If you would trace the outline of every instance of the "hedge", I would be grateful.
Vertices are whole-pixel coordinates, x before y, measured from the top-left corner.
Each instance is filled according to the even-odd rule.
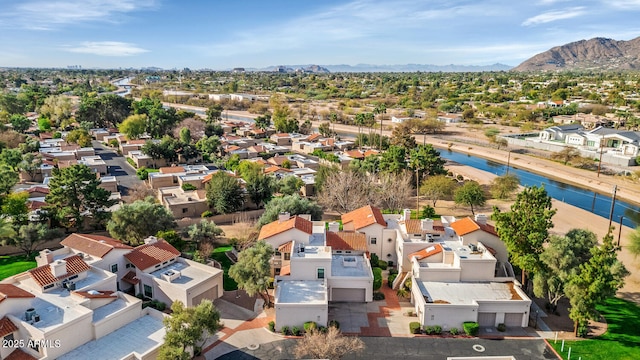
[[[473,336],[477,336],[479,332],[479,324],[476,322],[464,322],[463,325],[464,332],[468,335]]]
[[[382,269],[378,268],[379,267],[375,267],[373,269],[372,268],[374,277],[373,284],[373,290],[375,291],[380,289],[382,285]]]
[[[410,322],[409,327],[411,335],[412,334],[420,334],[421,327],[419,322]]]
[[[306,333],[308,333],[312,330],[317,328],[317,324],[316,323],[312,321],[307,321],[309,322],[305,322],[303,326]]]
[[[388,285],[389,287],[393,287],[393,283],[396,278],[399,275],[397,274],[390,274],[388,278]]]

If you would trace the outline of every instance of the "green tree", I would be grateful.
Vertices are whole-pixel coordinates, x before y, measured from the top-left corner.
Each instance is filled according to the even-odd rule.
[[[94,223],[99,224],[108,216],[106,209],[114,204],[115,200],[110,200],[111,193],[108,191],[99,187],[101,180],[97,178],[94,172],[87,165],[77,164],[66,168],[53,170],[51,179],[49,186],[50,191],[45,198],[48,205],[45,208],[50,215],[61,224],[67,228],[74,226],[78,229],[83,229],[85,213],[93,219]]]
[[[42,223],[30,223],[25,225],[20,226],[17,235],[11,236],[6,238],[2,241],[2,245],[11,245],[20,248],[29,257],[37,248],[41,244],[62,235],[62,231],[59,229],[49,229],[47,225]]]
[[[172,315],[164,318],[163,321],[166,331],[164,342],[159,351],[158,359],[163,360],[191,359],[190,349],[192,349],[196,355],[200,353],[204,340],[216,333],[223,325],[220,321],[220,314],[210,299],[205,299],[194,307],[187,307],[180,301],[174,301],[171,307]]]
[[[331,126],[329,122],[324,122],[320,124],[318,128],[319,133],[324,137],[329,137],[333,135],[333,133],[331,130]]]
[[[187,234],[190,240],[198,244],[203,243],[201,242],[213,243],[217,240],[219,236],[224,235],[223,230],[215,224],[215,222],[204,219],[198,223],[190,225],[187,229]]]
[[[541,267],[540,255],[543,251],[545,243],[548,239],[548,230],[553,227],[552,217],[557,212],[552,207],[551,199],[544,188],[535,186],[526,188],[518,194],[515,202],[511,207],[511,212],[501,212],[498,208],[494,208],[493,217],[496,223],[496,229],[499,236],[506,245],[510,256],[510,261],[522,270],[522,283],[526,288],[526,272],[536,273]]]
[[[0,194],[9,194],[13,186],[18,182],[19,178],[18,173],[13,169],[9,166],[5,164],[0,164]]]
[[[613,243],[613,237],[610,232],[604,237],[601,246],[591,247],[591,258],[586,262],[581,263],[578,271],[570,277],[565,289],[566,295],[570,299],[571,308],[569,316],[575,322],[575,335],[585,336],[587,332],[587,320],[597,320],[599,315],[596,310],[596,306],[603,303],[606,299],[615,296],[616,292],[624,285],[624,279],[629,273],[622,263],[617,258],[617,249]]]
[[[5,111],[10,115],[22,114],[26,111],[26,103],[19,98],[13,93],[5,93],[0,95],[0,110]]]
[[[440,153],[430,144],[425,145],[419,145],[410,151],[409,156],[409,167],[414,171],[418,170],[421,176],[442,175],[448,173],[444,167],[445,161],[440,157]]]
[[[556,310],[558,301],[565,296],[564,288],[568,283],[571,276],[574,276],[579,269],[580,264],[588,262],[591,256],[590,249],[597,245],[597,237],[593,232],[583,229],[572,229],[564,236],[551,236],[548,245],[540,255],[540,259],[543,266],[539,272],[535,274],[533,281],[534,289],[534,294],[538,297],[546,297],[551,305],[552,311]]]
[[[256,127],[257,127],[262,130],[264,130],[268,129],[271,124],[271,116],[267,114],[268,115],[258,116],[258,117],[254,119]]]
[[[11,219],[11,223],[15,226],[23,225],[27,223],[29,210],[27,205],[28,201],[29,195],[25,190],[20,192],[12,193],[7,195],[2,201],[1,212],[4,217]]]
[[[106,94],[98,97],[95,93],[84,95],[81,100],[78,110],[75,115],[77,122],[88,122],[92,123],[94,127],[103,128],[116,127],[130,115],[132,104],[132,100],[126,98],[115,94]]]
[[[426,197],[432,201],[434,208],[438,200],[449,198],[452,196],[456,187],[456,184],[454,180],[444,175],[429,176],[422,184],[420,188],[420,194]]]
[[[118,130],[122,133],[126,135],[130,139],[137,139],[144,134],[147,124],[147,114],[135,114],[127,117],[123,122],[118,125]]]
[[[515,175],[511,174],[507,174],[502,176],[497,177],[492,181],[491,186],[491,193],[494,198],[499,199],[506,199],[510,197],[518,188],[519,184],[519,178]]]
[[[270,305],[269,295],[267,291],[270,280],[271,274],[270,260],[274,253],[273,247],[262,240],[251,247],[241,252],[238,257],[238,261],[229,268],[229,276],[238,283],[238,288],[246,291],[249,296],[259,294],[263,296],[269,307]]]
[[[218,213],[223,214],[232,213],[242,208],[244,201],[244,195],[242,189],[238,180],[227,173],[222,171],[219,171],[212,175],[211,179],[207,185],[206,190],[206,194],[209,205]]]
[[[390,139],[391,144],[401,147],[405,149],[412,149],[416,147],[416,143],[415,139],[411,133],[411,129],[407,125],[403,124],[399,124],[394,127],[392,131],[391,141]]]
[[[62,95],[53,95],[44,99],[44,103],[40,108],[39,113],[43,115],[53,121],[56,126],[60,126],[65,123],[65,121],[71,118],[72,114],[73,107],[69,97]]]
[[[33,179],[37,174],[40,170],[42,163],[42,158],[39,156],[37,156],[30,152],[28,152],[24,154],[23,153],[21,162],[18,165],[18,170],[24,171],[29,177],[29,179]]]
[[[24,133],[31,126],[32,122],[32,121],[27,118],[26,116],[19,114],[15,114],[10,117],[10,122],[14,130],[20,133]]]
[[[278,214],[285,212],[288,212],[291,216],[303,214],[310,214],[313,221],[320,220],[323,213],[321,207],[315,202],[297,195],[289,195],[272,199],[265,207],[265,211],[259,219],[257,225],[259,227],[272,222],[278,219]]]
[[[291,195],[298,194],[301,188],[304,184],[303,180],[296,176],[286,176],[278,181],[277,185],[279,193],[286,195]]]
[[[221,117],[223,109],[221,105],[219,104],[214,104],[207,109],[205,113],[207,117],[207,122],[219,122],[221,119]]]
[[[45,132],[51,130],[52,126],[52,124],[51,120],[45,117],[41,116],[40,116],[37,121],[39,130]]]
[[[483,189],[477,182],[473,181],[468,181],[462,186],[455,190],[454,195],[454,200],[456,204],[458,204],[470,206],[472,214],[475,214],[474,210],[474,206],[482,206],[485,204],[486,200]]]
[[[196,143],[196,148],[202,152],[204,156],[205,155],[209,156],[217,154],[219,150],[221,144],[220,139],[216,136],[205,136]]]
[[[184,144],[190,144],[192,140],[190,128],[183,127],[180,131],[179,136],[180,134],[180,141]]]
[[[70,143],[78,144],[80,147],[92,147],[92,139],[90,135],[87,130],[80,128],[73,130],[69,132],[65,140]]]
[[[245,180],[248,181],[249,178],[258,176],[263,173],[263,166],[258,163],[253,161],[241,160],[236,170],[237,174]]]
[[[383,137],[382,133],[383,129],[383,122],[384,114],[386,114],[387,108],[385,104],[381,103],[376,105],[373,111],[374,115],[380,115],[380,131],[379,140],[380,138],[379,150],[383,150]]]
[[[0,153],[0,163],[8,166],[17,171],[19,165],[22,160],[22,152],[18,149],[14,149],[4,148]]]
[[[238,168],[240,164],[240,158],[238,154],[232,154],[227,160],[224,164],[225,169],[232,171],[236,171]]]
[[[398,174],[407,168],[406,157],[406,149],[400,146],[392,145],[387,151],[383,153],[381,157],[379,166],[382,171],[391,173]]]
[[[134,246],[142,243],[144,239],[150,236],[155,235],[160,231],[165,231],[176,227],[175,221],[171,212],[160,204],[156,203],[152,197],[149,197],[144,200],[138,200],[130,204],[125,204],[113,213],[107,224],[107,230],[112,237]]]
[[[636,257],[640,254],[640,227],[637,227],[634,232],[632,232],[629,236],[629,241],[630,243],[628,247],[629,251]]]
[[[264,201],[264,204],[271,199],[276,185],[273,177],[267,176],[263,174],[257,174],[255,175],[250,175],[246,180],[245,189],[249,198],[259,209]]]
[[[0,244],[5,244],[4,241],[11,238],[15,237],[16,233],[11,222],[6,218],[4,217],[0,217]]]

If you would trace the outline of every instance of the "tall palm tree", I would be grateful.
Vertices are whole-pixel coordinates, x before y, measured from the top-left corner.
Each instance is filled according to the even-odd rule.
[[[373,113],[377,115],[381,115],[380,118],[380,139],[379,150],[382,150],[382,140],[383,122],[382,124],[383,118],[383,114],[385,114],[387,109],[385,104],[382,104],[382,103],[377,105],[374,109]]]
[[[359,148],[361,148],[362,144],[361,132],[361,128],[365,123],[365,117],[363,113],[358,113],[360,114],[356,114],[355,119],[355,123],[358,127],[358,132]]]
[[[332,131],[335,138],[335,123],[336,123],[338,118],[337,113],[333,112],[329,114],[329,120],[332,125]]]

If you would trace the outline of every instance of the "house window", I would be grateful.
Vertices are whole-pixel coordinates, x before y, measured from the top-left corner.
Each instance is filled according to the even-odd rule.
[[[68,280],[73,280],[79,277],[77,276],[79,275],[73,275],[69,277]]]
[[[317,271],[317,279],[324,279],[325,277],[325,269],[323,268],[318,268]]]
[[[44,285],[44,290],[46,290],[54,287],[56,285],[54,284],[50,284],[45,286]]]
[[[152,287],[148,285],[145,284],[144,287],[144,293],[145,297],[152,298],[153,298],[153,296]]]
[[[128,269],[132,267],[132,264],[128,263],[124,266]]]
[[[188,209],[186,208],[182,208],[182,213],[187,213]]]
[[[35,351],[39,353],[40,351],[39,342],[37,341],[32,340],[30,341],[29,342],[29,347]]]
[[[371,245],[373,245],[377,244],[377,238],[373,237],[369,239],[371,240],[370,241]]]
[[[284,260],[290,260],[290,253],[285,253],[284,256]]]
[[[335,252],[339,254],[343,252],[341,250],[337,250],[337,251]]]
[[[111,272],[113,273],[117,273],[118,271],[118,264],[112,264],[110,268],[111,268]]]

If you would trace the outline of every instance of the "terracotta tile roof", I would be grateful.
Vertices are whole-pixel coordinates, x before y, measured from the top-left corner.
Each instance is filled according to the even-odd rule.
[[[8,317],[4,316],[4,317],[0,319],[0,338],[4,338],[5,336],[17,331],[19,331],[17,327]]]
[[[35,187],[28,188],[26,191],[31,194],[32,193],[37,192],[45,194],[49,194],[50,191],[48,187],[38,186],[33,186]]]
[[[282,168],[278,166],[271,166],[265,169],[264,168],[264,173],[267,174],[273,173],[278,171],[291,172],[291,170],[289,169]]]
[[[134,249],[130,246],[126,245],[115,239],[104,236],[85,234],[71,234],[61,242],[61,245],[68,247],[83,253],[102,258],[108,253],[115,248],[118,249]]]
[[[279,137],[290,137],[290,134],[288,133],[276,133],[278,134],[274,134],[274,136]]]
[[[469,217],[462,219],[454,222],[450,225],[458,236],[463,236],[472,232],[479,230],[481,230],[496,236],[498,235],[495,229],[492,225],[484,224],[480,224],[475,221]]]
[[[439,253],[443,251],[442,246],[438,244],[435,244],[416,252],[409,254],[408,258],[410,259],[414,257],[418,260],[421,260],[431,256]]]
[[[78,296],[91,299],[92,298],[113,298],[118,296],[112,291],[95,291],[95,293],[91,293],[87,291],[73,291],[72,294]]]
[[[232,146],[229,146],[224,150],[228,152],[235,151],[240,149],[242,148],[236,145],[230,145]]]
[[[180,173],[185,172],[185,171],[184,167],[180,166],[174,166],[172,167],[161,167],[159,170],[159,172],[165,174],[176,173]]]
[[[308,234],[312,234],[312,229],[313,225],[312,222],[298,216],[294,216],[288,220],[280,222],[279,220],[270,223],[265,225],[261,228],[260,233],[258,239],[262,240],[295,228]]]
[[[313,134],[312,134],[307,137],[307,141],[314,141],[322,137],[321,136],[319,133],[315,133]]]
[[[379,153],[379,151],[370,149],[365,152],[364,153],[364,157],[367,157],[373,155],[378,155]]]
[[[356,159],[362,159],[364,158],[364,154],[359,150],[351,150],[344,152],[350,157]]]
[[[31,298],[35,297],[33,294],[14,285],[10,284],[0,284],[0,303],[8,298]]]
[[[26,353],[22,350],[18,348],[19,349],[16,349],[8,355],[5,359],[6,360],[37,360],[37,358],[30,355]]]
[[[278,275],[283,276],[290,275],[291,273],[291,269],[290,265],[286,265],[281,267],[280,274]]]
[[[27,206],[27,208],[31,211],[33,211],[41,208],[47,205],[47,203],[42,201],[28,201]]]
[[[135,271],[130,271],[121,279],[124,281],[133,285],[137,285],[140,281],[141,280],[137,278],[136,273]]]
[[[267,160],[268,163],[276,165],[281,166],[284,161],[288,159],[287,158],[283,156],[279,156],[277,155],[273,157],[272,157]]]
[[[342,231],[337,233],[331,232],[326,232],[326,245],[331,247],[332,251],[339,250],[367,251],[366,234],[357,232],[346,232]]]
[[[129,253],[124,255],[127,260],[128,260],[139,269],[143,270],[153,266],[177,257],[180,255],[180,252],[167,242],[161,239],[156,240],[158,241],[139,246]]]
[[[368,205],[342,215],[343,224],[353,222],[355,231],[368,226],[377,223],[385,227],[387,225],[383,217],[381,212],[378,208]]]
[[[55,283],[57,281],[89,270],[90,266],[77,255],[73,255],[64,259],[66,262],[66,274],[57,278],[53,274],[49,264],[38,267],[29,271],[31,276],[39,285],[44,286]]]
[[[293,241],[290,241],[283,244],[278,247],[278,251],[281,253],[290,253],[292,249]]]
[[[433,220],[433,230],[422,230],[421,220],[417,219],[406,220],[400,221],[400,223],[404,223],[408,234],[432,233],[437,232],[444,232],[444,227],[442,224],[441,220]]]
[[[135,140],[131,140],[127,141],[127,144],[130,145],[143,145],[145,144],[147,140],[143,139],[137,139]]]

